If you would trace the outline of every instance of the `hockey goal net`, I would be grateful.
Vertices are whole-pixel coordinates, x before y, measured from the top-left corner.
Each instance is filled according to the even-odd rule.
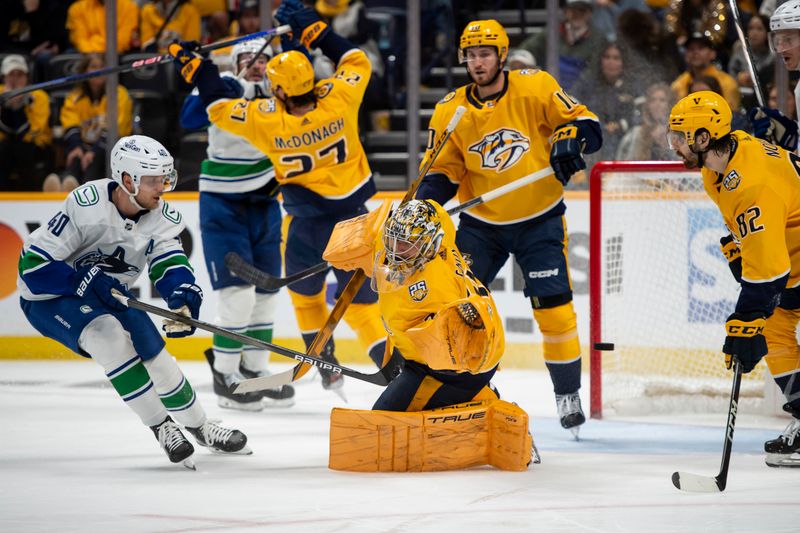
[[[596,418],[609,415],[637,415],[684,412],[726,412],[731,388],[731,373],[725,370],[723,353],[724,322],[735,306],[738,288],[719,249],[719,238],[727,232],[717,208],[705,194],[700,173],[686,170],[681,162],[600,162],[593,167],[590,180],[590,259],[591,415]],[[740,402],[764,402],[764,363],[743,378]]]

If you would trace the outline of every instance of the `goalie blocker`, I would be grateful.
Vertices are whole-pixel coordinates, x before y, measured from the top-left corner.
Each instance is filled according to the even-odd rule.
[[[373,472],[439,471],[464,469],[488,464],[502,470],[525,471],[532,460],[539,462],[529,430],[529,415],[517,405],[501,400],[475,401],[436,409],[416,412],[370,411],[334,408],[331,415],[329,468],[342,471]]]

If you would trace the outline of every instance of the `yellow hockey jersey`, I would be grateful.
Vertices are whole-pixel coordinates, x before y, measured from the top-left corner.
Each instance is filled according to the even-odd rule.
[[[506,72],[506,86],[496,99],[482,102],[477,98],[473,84],[462,87],[444,97],[437,105],[430,122],[428,157],[435,142],[442,134],[458,105],[468,110],[443,148],[428,174],[443,173],[451,183],[458,184],[458,200],[463,202],[506,184],[534,173],[549,166],[550,143],[549,138],[557,127],[568,122],[583,120],[597,120],[596,115],[563,91],[554,78],[546,72],[534,68]],[[508,194],[465,211],[471,216],[489,224],[505,225],[529,220],[545,214],[560,204],[563,197],[563,185],[552,174]]]
[[[28,122],[28,127],[21,140],[27,143],[32,143],[40,147],[44,147],[52,144],[52,132],[49,124],[50,112],[50,104],[48,94],[41,90],[36,90],[29,93],[27,102],[24,107],[24,109]],[[6,138],[6,133],[0,131],[0,142]],[[0,83],[0,95],[5,91],[5,86]]]
[[[200,14],[194,5],[187,3],[179,6],[173,17],[162,31],[161,39],[165,37],[165,32],[171,32],[167,37],[175,36],[182,41],[199,41],[201,36],[201,19]],[[148,46],[164,23],[164,16],[170,12],[163,13],[159,6],[153,3],[144,5],[141,9],[140,38],[143,46]],[[172,9],[170,4],[168,11]]]
[[[105,8],[103,3],[98,0],[78,0],[69,7],[67,16],[66,27],[69,32],[70,41],[80,53],[104,53],[106,48],[105,23]],[[117,27],[117,46],[118,52],[125,52],[131,48],[131,42],[134,32],[138,29],[139,15],[139,8],[136,2],[132,0],[118,0],[116,5]]]
[[[317,102],[316,108],[300,117],[289,114],[280,100],[276,98],[254,100],[234,99],[220,99],[211,104],[207,110],[210,121],[222,129],[245,138],[270,158],[274,165],[277,179],[281,186],[286,212],[296,216],[317,216],[336,211],[338,206],[354,204],[360,205],[375,192],[374,180],[358,134],[358,115],[361,102],[371,74],[370,61],[361,49],[351,49],[341,57],[334,77],[321,80],[314,86]]]
[[[80,132],[81,139],[84,143],[93,144],[98,141],[106,127],[106,99],[105,95],[98,101],[93,101],[83,93],[79,87],[67,94],[60,112],[60,119],[63,130],[63,135],[65,140],[72,135],[76,129]],[[132,118],[133,104],[128,92],[123,86],[118,86],[118,130],[119,136],[126,136],[132,133]]]
[[[735,150],[723,174],[719,174],[707,168],[702,169],[705,190],[718,207],[728,228],[741,248],[742,268],[742,282],[763,285],[789,275],[788,288],[800,286],[800,157],[741,131],[734,131],[732,135],[736,144]]]
[[[433,364],[426,353],[418,353],[417,347],[407,335],[409,329],[417,327],[452,302],[474,295],[479,295],[486,300],[492,314],[494,330],[497,337],[492,345],[491,351],[484,366],[487,370],[495,367],[499,362],[504,352],[504,342],[502,320],[491,295],[470,271],[466,262],[455,245],[455,230],[451,218],[439,207],[445,235],[438,254],[420,269],[403,282],[401,287],[393,291],[380,291],[378,301],[385,328],[389,334],[389,342],[393,347],[397,347],[405,358],[419,362],[438,370],[454,370],[457,365],[450,367],[443,367]]]

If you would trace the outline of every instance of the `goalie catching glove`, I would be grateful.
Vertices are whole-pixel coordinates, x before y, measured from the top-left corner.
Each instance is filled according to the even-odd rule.
[[[732,357],[736,358],[742,366],[743,373],[748,373],[753,370],[760,360],[768,352],[766,340],[763,334],[766,319],[763,313],[734,313],[729,316],[726,322],[726,337],[722,351],[726,354],[726,366],[729,370],[732,365]]]
[[[578,127],[573,124],[568,123],[563,125],[556,129],[550,139],[551,148],[550,155],[550,164],[554,172],[556,177],[563,185],[567,184],[573,174],[586,168],[586,164],[582,156],[582,143],[578,136]]]
[[[190,318],[197,319],[199,315],[199,311],[203,297],[203,293],[200,287],[192,283],[183,283],[173,290],[167,301],[168,307],[176,313]],[[191,335],[195,332],[196,327],[174,320],[168,319],[164,319],[162,327],[168,338],[176,338],[185,337]]]

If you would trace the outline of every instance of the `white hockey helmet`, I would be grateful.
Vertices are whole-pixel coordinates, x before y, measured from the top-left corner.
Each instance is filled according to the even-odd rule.
[[[164,176],[165,192],[173,190],[177,183],[177,174],[175,170],[173,158],[162,144],[154,139],[140,134],[120,138],[114,146],[111,152],[111,177],[116,182],[132,197],[138,193],[142,176]],[[130,175],[135,189],[132,193],[126,190],[123,183],[123,173]]]
[[[770,18],[770,31],[775,31],[787,29],[800,29],[800,0],[789,0],[778,7],[774,12]]]
[[[234,69],[234,72],[238,74],[240,69],[240,55],[247,54],[251,55],[261,52],[268,60],[272,58],[274,54],[270,45],[266,44],[266,40],[262,38],[258,38],[238,43],[233,47],[231,54],[231,58]]]

